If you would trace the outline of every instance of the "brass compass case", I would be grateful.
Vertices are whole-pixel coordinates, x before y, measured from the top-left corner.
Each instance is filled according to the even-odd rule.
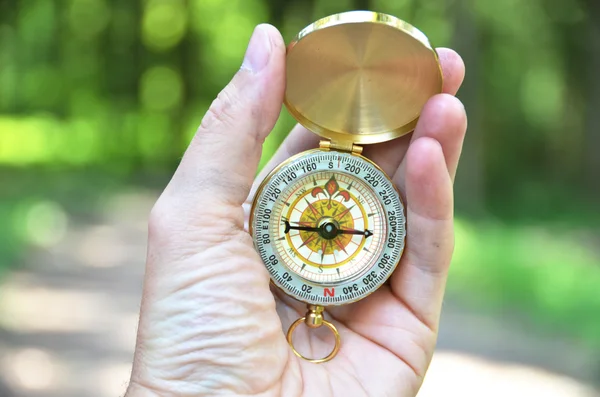
[[[437,55],[424,34],[412,26],[392,16],[372,12],[356,11],[326,17],[305,28],[288,46],[285,104],[292,115],[308,129],[335,142],[351,142],[355,144],[371,144],[390,140],[410,132],[414,129],[422,108],[427,100],[442,90],[442,74]]]
[[[267,176],[257,191],[251,212],[249,224],[256,248],[270,274],[272,283],[292,297],[309,305],[307,315],[292,324],[286,337],[296,356],[317,363],[328,361],[336,355],[340,347],[340,338],[335,326],[323,318],[324,307],[351,303],[364,298],[376,290],[390,277],[402,255],[406,237],[404,205],[390,178],[374,163],[361,155],[362,145],[388,141],[411,132],[416,124],[423,106],[430,97],[442,91],[442,74],[437,55],[424,34],[407,23],[388,15],[366,11],[354,11],[326,17],[308,26],[289,44],[287,52],[285,105],[291,114],[306,128],[324,138],[318,148],[301,153],[280,164]],[[311,329],[325,325],[335,334],[336,344],[327,358],[307,359],[295,349],[292,340],[293,330],[303,322]]]

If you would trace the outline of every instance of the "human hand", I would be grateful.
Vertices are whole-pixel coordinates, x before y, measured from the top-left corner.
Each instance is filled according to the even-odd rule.
[[[270,288],[268,274],[247,231],[248,212],[256,187],[270,169],[293,154],[317,146],[319,138],[297,125],[253,185],[263,143],[280,113],[285,83],[285,46],[277,29],[262,24],[254,32],[242,68],[212,104],[173,177],[151,212],[149,227],[149,241],[144,288],[133,371],[127,396],[148,396],[416,396],[434,351],[443,295],[453,247],[453,181],[466,128],[465,110],[455,95],[465,74],[461,58],[451,50],[438,49],[445,80],[444,93],[431,98],[426,104],[414,133],[387,143],[365,147],[364,152],[388,174],[405,197],[407,217],[407,245],[398,268],[385,285],[365,299],[350,305],[327,308],[326,317],[338,328],[344,344],[334,360],[318,365],[297,358],[285,340],[285,331],[294,320],[304,315],[306,306]],[[331,340],[299,329],[295,337],[299,350],[313,356],[331,350]]]

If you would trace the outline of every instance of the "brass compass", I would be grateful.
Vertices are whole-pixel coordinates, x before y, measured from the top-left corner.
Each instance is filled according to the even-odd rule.
[[[425,101],[442,90],[442,75],[437,55],[424,34],[409,24],[389,15],[366,11],[352,11],[323,18],[302,30],[288,46],[285,104],[290,113],[305,127],[322,137],[319,147],[296,155],[279,165],[266,177],[256,193],[250,217],[250,228],[256,248],[270,274],[272,282],[286,294],[309,305],[307,315],[292,324],[286,338],[297,356],[316,363],[325,362],[333,358],[341,348],[338,330],[323,317],[325,306],[348,304],[364,298],[380,287],[394,271],[404,250],[406,231],[404,204],[390,178],[374,163],[361,155],[362,145],[388,141],[408,133],[414,129]],[[302,356],[294,347],[292,339],[294,329],[303,322],[312,329],[324,325],[331,329],[337,339],[332,352],[324,358],[313,359]]]

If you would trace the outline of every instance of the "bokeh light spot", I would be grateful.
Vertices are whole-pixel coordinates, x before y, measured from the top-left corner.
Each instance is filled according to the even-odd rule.
[[[110,11],[106,4],[105,0],[72,0],[69,9],[68,17],[71,28],[77,37],[84,39],[89,39],[93,38],[105,29],[110,19]]]
[[[70,148],[67,150],[62,150],[63,159],[73,164],[84,164],[92,161],[98,154],[100,137],[102,130],[97,123],[92,119],[82,118],[73,120],[70,126],[69,136],[65,143],[64,148]],[[63,134],[63,138],[66,138]]]
[[[211,70],[211,74],[215,81],[227,81],[239,66],[252,31],[257,22],[268,18],[268,12],[263,2],[255,0],[233,0],[229,1],[217,0],[194,0],[190,6],[190,21],[195,32],[199,33],[204,44],[202,52],[198,54],[202,67],[207,70]],[[237,12],[229,12],[235,8]]]
[[[151,0],[146,5],[142,25],[142,38],[145,45],[150,49],[162,51],[169,49],[177,45],[185,35],[187,28],[187,23],[186,10],[183,4],[179,1],[167,0]]]
[[[167,115],[159,113],[145,112],[141,118],[139,124],[138,145],[138,149],[141,155],[149,159],[163,157],[166,151],[157,151],[156,148],[168,146],[173,140],[171,121]]]
[[[28,348],[16,352],[12,358],[12,371],[14,376],[14,380],[21,388],[33,390],[47,390],[54,382],[55,378],[54,363],[51,356],[46,352],[42,350],[33,348]]]
[[[546,129],[556,128],[562,119],[563,97],[563,78],[558,68],[545,64],[531,68],[524,77],[521,96],[523,106],[526,116],[533,125]]]
[[[140,91],[140,100],[147,109],[161,111],[168,110],[177,106],[181,102],[183,90],[183,84],[180,75],[174,70],[168,67],[160,66],[156,66],[145,71],[141,78]]]
[[[60,242],[66,233],[68,221],[67,216],[61,206],[53,202],[45,201],[34,204],[27,213],[26,218],[26,231],[28,239],[30,242],[42,247],[50,247]]]

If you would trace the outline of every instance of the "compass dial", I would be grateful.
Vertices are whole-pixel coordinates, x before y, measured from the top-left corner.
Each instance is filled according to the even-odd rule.
[[[347,153],[315,149],[298,155],[280,166],[269,175],[257,193],[250,223],[256,247],[276,285],[295,298],[309,303],[323,305],[337,305],[359,300],[375,290],[388,278],[400,259],[404,247],[405,221],[403,205],[391,181],[380,169],[364,157]]]

